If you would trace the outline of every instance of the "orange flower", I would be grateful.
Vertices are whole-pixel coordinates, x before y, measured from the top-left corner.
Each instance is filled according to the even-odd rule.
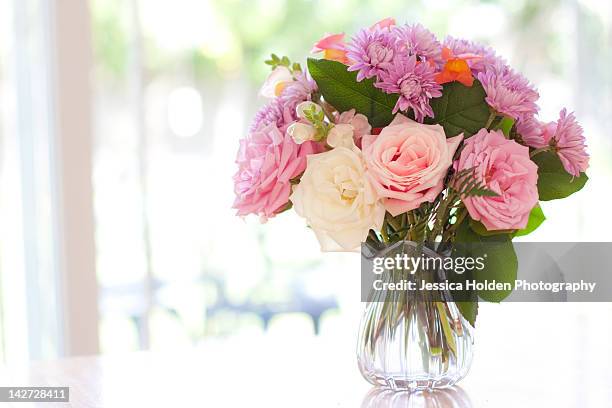
[[[466,86],[471,87],[474,79],[470,68],[467,61],[477,59],[481,59],[481,57],[475,54],[468,53],[462,54],[456,56],[449,48],[444,47],[442,51],[442,57],[446,62],[442,71],[436,74],[434,78],[438,84],[442,84],[454,81],[457,81]]]
[[[346,65],[350,62],[346,55],[347,51],[343,41],[344,37],[344,33],[340,33],[338,34],[327,34],[320,40],[316,43],[310,53],[316,53],[323,52],[323,58],[329,60],[337,61]]]

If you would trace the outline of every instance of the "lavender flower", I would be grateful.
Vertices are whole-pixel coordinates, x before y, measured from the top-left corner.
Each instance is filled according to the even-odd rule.
[[[538,109],[536,102],[540,96],[529,83],[527,79],[498,60],[495,66],[478,74],[478,78],[482,84],[487,94],[486,100],[488,104],[498,112],[509,116],[519,120],[522,117],[534,115]]]
[[[413,55],[409,57],[401,56],[394,59],[393,64],[388,71],[383,71],[380,73],[379,80],[375,85],[387,93],[397,93],[400,95],[392,113],[399,111],[413,110],[415,118],[418,122],[422,122],[426,116],[433,117],[433,112],[429,104],[429,100],[434,97],[442,96],[441,87],[434,79],[435,70],[429,63],[417,61],[417,56]]]
[[[295,109],[300,102],[311,100],[312,96],[317,90],[316,82],[306,73],[295,73],[293,81],[288,84],[282,91],[281,95],[262,107],[256,114],[249,128],[249,133],[253,133],[263,127],[273,123],[284,132],[289,124],[297,119]]]
[[[283,107],[278,98],[276,98],[258,110],[248,130],[250,134],[272,123],[274,123],[277,127],[282,128],[285,123],[285,113]]]
[[[589,156],[586,151],[586,146],[582,128],[577,122],[573,113],[568,114],[565,108],[560,113],[560,117],[557,123],[556,130],[550,142],[557,152],[565,170],[572,175],[577,177],[589,167]]]
[[[547,145],[547,141],[544,133],[546,124],[541,122],[533,116],[526,116],[519,119],[516,123],[516,129],[523,144],[535,148],[540,148]]]
[[[295,108],[300,102],[309,101],[312,99],[312,94],[318,90],[316,82],[311,78],[308,72],[299,72],[294,74],[294,81],[289,83],[282,92],[279,98],[283,106],[289,110],[295,119]]]
[[[347,47],[347,56],[353,63],[349,66],[348,71],[358,71],[357,77],[357,81],[377,76],[383,71],[387,70],[392,63],[394,57],[397,53],[396,38],[391,35],[388,29],[383,29],[376,27],[371,29],[363,29],[357,33]]]
[[[401,49],[411,55],[437,62],[441,62],[441,52],[442,48],[440,43],[435,36],[435,35],[420,24],[416,24],[412,25],[406,25],[394,28],[393,33],[397,36],[399,45]]]

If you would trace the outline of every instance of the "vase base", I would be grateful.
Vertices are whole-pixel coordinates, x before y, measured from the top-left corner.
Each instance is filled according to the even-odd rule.
[[[430,391],[436,389],[442,389],[451,387],[457,383],[458,379],[446,378],[435,379],[427,378],[407,378],[403,377],[399,378],[389,377],[385,377],[374,375],[363,374],[367,381],[374,385],[395,391]]]

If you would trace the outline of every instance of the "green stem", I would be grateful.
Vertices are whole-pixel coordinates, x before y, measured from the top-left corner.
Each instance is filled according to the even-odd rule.
[[[547,146],[533,150],[530,154],[530,158],[532,158],[538,154],[552,150],[551,146]]]
[[[491,125],[497,116],[497,112],[493,110],[492,110],[486,123],[485,128],[489,129]]]

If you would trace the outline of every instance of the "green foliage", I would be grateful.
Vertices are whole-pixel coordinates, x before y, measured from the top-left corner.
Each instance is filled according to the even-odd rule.
[[[427,118],[425,123],[434,124],[440,124],[444,129],[447,137],[451,137],[463,133],[466,138],[474,134],[486,126],[490,115],[489,107],[485,100],[486,94],[480,82],[476,79],[472,86],[468,87],[458,82],[451,82],[443,86],[443,95],[438,98],[432,99],[430,104],[434,113],[434,118]]]
[[[474,270],[474,279],[479,282],[489,281],[504,282],[510,283],[513,286],[517,276],[518,262],[516,254],[512,243],[510,234],[499,234],[487,236],[480,235],[473,231],[469,226],[469,222],[464,222],[459,227],[457,231],[454,252],[455,256],[485,257],[485,267],[481,270]],[[485,301],[494,302],[500,302],[512,292],[507,290],[485,290],[483,291],[478,291],[478,296]]]
[[[289,68],[291,64],[291,62],[287,56],[284,56],[280,58],[275,54],[273,52],[270,59],[265,61],[265,64],[269,65],[274,69],[280,66],[283,66]]]
[[[518,231],[513,236],[524,236],[529,234],[534,231],[544,222],[546,218],[544,214],[542,209],[538,203],[532,210],[529,216],[528,224],[526,228]]]
[[[478,301],[476,293],[472,290],[470,294],[476,299],[469,301],[462,301],[456,302],[457,307],[465,319],[475,328],[475,324],[478,312]]]
[[[475,170],[474,168],[469,168],[455,173],[450,183],[451,189],[462,198],[477,196],[482,196],[495,197],[499,195],[497,193],[487,188],[485,184],[474,174]]]
[[[308,59],[308,68],[311,75],[317,83],[320,92],[326,101],[340,111],[346,111],[354,108],[356,111],[365,115],[373,127],[382,127],[388,125],[393,119],[392,111],[398,99],[398,95],[389,95],[374,87],[374,78],[357,82],[356,78],[357,72],[348,72],[346,66],[339,62],[322,59]]]
[[[482,223],[473,219],[469,219],[469,224],[470,228],[479,235],[484,236],[488,236],[502,234],[514,234],[516,230],[493,230],[489,231]]]
[[[511,130],[515,123],[515,121],[513,118],[505,116],[501,120],[496,127],[497,130],[501,130],[507,139],[510,137]]]
[[[564,198],[582,189],[589,178],[585,173],[581,173],[579,177],[574,177],[570,174],[566,172],[557,154],[551,151],[546,151],[535,155],[532,159],[538,166],[538,190],[540,200],[545,201]]]

